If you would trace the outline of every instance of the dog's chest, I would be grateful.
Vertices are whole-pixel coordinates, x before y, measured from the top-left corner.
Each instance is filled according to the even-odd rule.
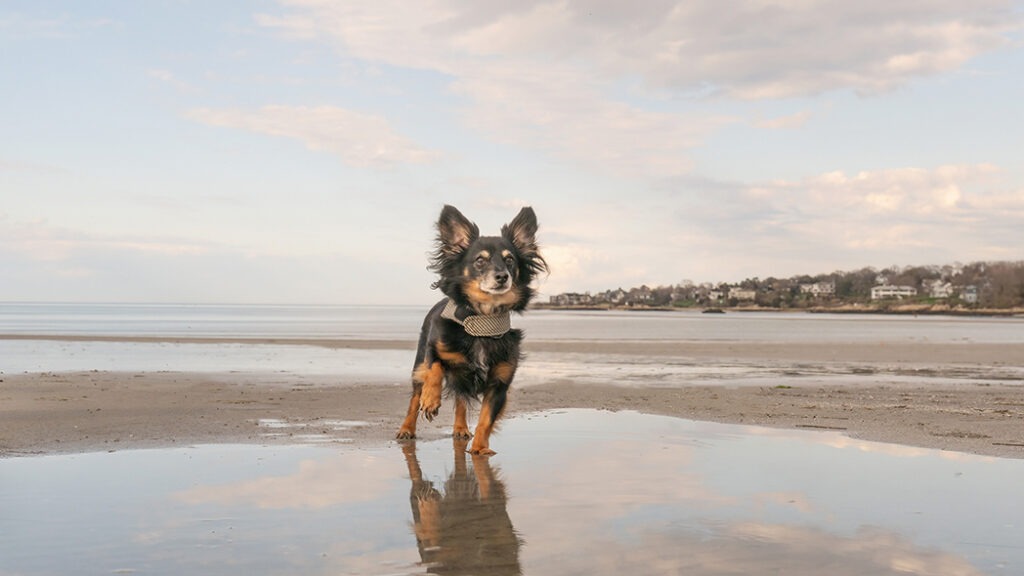
[[[491,370],[496,364],[508,361],[508,351],[505,347],[498,345],[498,341],[491,339],[475,339],[469,348],[466,355],[467,361],[466,369],[478,387],[483,385],[487,380]]]

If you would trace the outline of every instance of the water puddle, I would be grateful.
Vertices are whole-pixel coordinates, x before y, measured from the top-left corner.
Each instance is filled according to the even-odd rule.
[[[219,446],[0,459],[0,574],[579,574],[746,574],[835,575],[934,574],[963,576],[1024,573],[1024,462],[858,441],[839,435],[704,423],[632,413],[568,410],[509,419],[491,443],[500,453],[490,459],[470,457],[452,440],[386,445]],[[268,433],[289,428],[285,422],[261,422]],[[333,422],[339,428],[359,426],[360,422]]]

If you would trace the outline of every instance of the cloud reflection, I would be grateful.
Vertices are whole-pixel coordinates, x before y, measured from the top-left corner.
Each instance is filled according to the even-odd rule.
[[[393,477],[397,471],[390,461],[378,455],[354,452],[323,460],[304,460],[299,463],[297,472],[288,475],[261,477],[242,482],[209,486],[198,486],[176,494],[177,499],[189,505],[214,504],[225,506],[253,506],[260,509],[276,510],[281,509],[321,509],[356,502],[371,502],[379,499],[387,492],[389,485],[381,479]]]

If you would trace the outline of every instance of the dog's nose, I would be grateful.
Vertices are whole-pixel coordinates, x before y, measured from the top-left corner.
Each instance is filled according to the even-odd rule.
[[[509,274],[506,272],[495,273],[495,280],[498,285],[503,285],[507,282],[509,278]]]

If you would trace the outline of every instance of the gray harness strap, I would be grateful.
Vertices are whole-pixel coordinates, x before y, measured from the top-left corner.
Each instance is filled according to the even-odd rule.
[[[510,316],[509,312],[485,315],[469,315],[461,319],[456,315],[458,307],[454,301],[449,299],[440,317],[459,323],[469,335],[477,337],[501,337],[511,329]]]

